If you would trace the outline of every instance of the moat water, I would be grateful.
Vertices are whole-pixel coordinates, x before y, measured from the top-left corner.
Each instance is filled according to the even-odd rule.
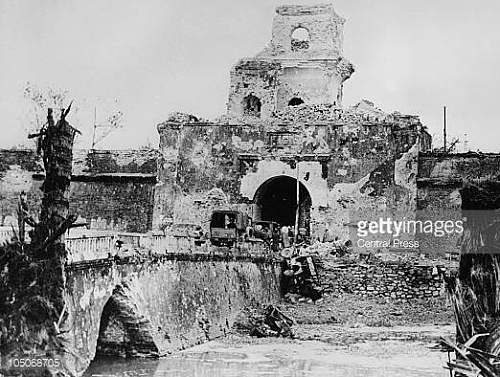
[[[361,344],[353,348],[345,349],[314,341],[298,341],[274,340],[266,343],[246,344],[213,341],[159,360],[132,360],[98,359],[94,361],[84,375],[86,377],[133,377],[137,376],[150,377],[185,377],[192,376],[203,377],[222,376],[235,377],[284,376],[303,377],[315,376],[352,377],[404,377],[450,376],[443,367],[447,357],[445,353],[430,350],[428,344],[413,342],[372,342]]]

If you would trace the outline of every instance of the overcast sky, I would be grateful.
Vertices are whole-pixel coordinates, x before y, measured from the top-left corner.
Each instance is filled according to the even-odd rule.
[[[77,144],[81,147],[90,147],[94,107],[97,106],[98,121],[103,121],[106,114],[118,108],[124,112],[123,128],[101,142],[101,148],[134,148],[150,143],[157,147],[156,125],[172,111],[184,111],[211,119],[225,112],[230,68],[239,58],[256,54],[269,42],[274,8],[284,2],[272,0],[129,0],[0,0],[0,148],[23,143],[30,118],[29,105],[23,98],[23,89],[27,81],[40,88],[67,89],[79,110],[68,119],[84,133]],[[356,71],[344,85],[344,105],[352,105],[365,97],[384,110],[420,115],[432,134],[441,134],[442,106],[447,104],[449,133],[461,137],[467,132],[470,149],[500,152],[500,125],[498,121],[498,91],[500,87],[500,0],[467,1],[463,0],[337,0],[333,2],[336,12],[348,20],[345,25],[344,55],[355,65]],[[301,0],[301,4],[314,4],[322,1]]]

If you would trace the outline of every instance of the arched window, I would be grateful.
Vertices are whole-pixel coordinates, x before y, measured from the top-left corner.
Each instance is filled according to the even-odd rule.
[[[302,27],[298,27],[293,30],[291,37],[291,47],[292,51],[296,51],[308,49],[309,47],[310,38],[309,31],[306,29]]]
[[[247,95],[249,96],[244,97],[243,102],[243,111],[244,115],[259,117],[260,117],[261,107],[261,103],[260,99],[252,94]]]
[[[293,98],[289,101],[288,106],[297,106],[304,103],[304,102],[301,98],[295,97]]]

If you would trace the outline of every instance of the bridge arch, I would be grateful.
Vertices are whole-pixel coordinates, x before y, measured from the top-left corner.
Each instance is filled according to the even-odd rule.
[[[258,220],[274,221],[282,225],[294,226],[295,222],[297,203],[297,180],[287,175],[280,175],[268,179],[258,187],[254,195],[253,201],[254,205],[254,218]],[[299,226],[309,231],[311,206],[312,202],[310,193],[303,183],[299,182]]]
[[[103,308],[101,316],[96,348],[96,355],[107,356],[132,357],[158,357],[160,353],[153,337],[151,323],[140,312],[138,303],[127,283],[121,283],[115,287],[112,294],[107,301]]]

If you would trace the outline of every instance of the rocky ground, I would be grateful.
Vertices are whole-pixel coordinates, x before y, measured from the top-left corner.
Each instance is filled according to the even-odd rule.
[[[326,295],[315,303],[305,301],[293,303],[285,300],[280,306],[284,313],[294,318],[297,324],[333,324],[348,328],[364,326],[379,327],[434,325],[449,325],[454,323],[452,308],[447,299],[442,297],[422,300],[413,300],[406,302],[397,302],[393,300],[381,298],[363,298],[350,294],[337,295]]]
[[[376,298],[361,298],[355,295],[345,294],[341,296],[327,296],[315,303],[309,301],[297,302],[290,302],[286,300],[276,307],[287,317],[294,319],[291,338],[301,341],[319,341],[343,348],[347,348],[369,342],[385,342],[389,341],[404,342],[422,342],[431,347],[436,347],[441,337],[453,338],[455,330],[453,314],[450,305],[445,298],[440,298],[424,300],[413,300],[409,302],[398,302]],[[238,342],[244,341],[244,335],[249,333],[236,326],[236,331],[233,335]],[[252,315],[260,316],[254,312]],[[286,332],[285,338],[290,334]],[[263,310],[260,315],[267,311]]]

